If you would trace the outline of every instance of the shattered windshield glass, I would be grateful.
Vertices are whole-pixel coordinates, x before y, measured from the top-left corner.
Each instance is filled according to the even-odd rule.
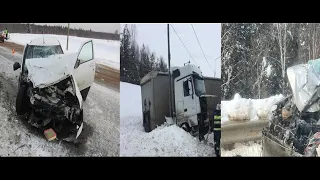
[[[52,46],[39,46],[29,45],[27,51],[25,59],[42,58],[46,58],[52,55],[61,54],[63,54],[63,52],[60,45]]]
[[[203,78],[199,77],[201,76],[195,75],[193,76],[194,80],[195,90],[195,94],[198,96],[204,95],[205,93],[205,86]]]

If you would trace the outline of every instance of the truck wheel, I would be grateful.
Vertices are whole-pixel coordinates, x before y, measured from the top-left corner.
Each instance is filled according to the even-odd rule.
[[[81,94],[84,101],[86,101],[87,96],[89,92],[91,86],[81,91]]]
[[[28,104],[27,91],[27,85],[26,85],[22,84],[24,85],[20,85],[16,99],[16,111],[18,115],[22,115],[26,113],[27,111]]]
[[[185,130],[186,132],[190,132],[191,130],[191,129],[187,123],[183,123],[181,126],[181,128]]]

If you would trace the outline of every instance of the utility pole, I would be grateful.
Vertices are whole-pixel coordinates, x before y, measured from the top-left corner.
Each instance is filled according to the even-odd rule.
[[[69,27],[70,23],[68,23],[68,27],[67,40],[66,50],[68,51],[68,47],[69,37]]]
[[[169,87],[169,115],[172,119],[173,118],[172,107],[172,82],[170,66],[170,57],[171,59],[170,50],[170,36],[169,29],[170,31],[169,24],[167,24],[167,30],[168,46],[168,58],[169,74],[169,84],[170,82]]]

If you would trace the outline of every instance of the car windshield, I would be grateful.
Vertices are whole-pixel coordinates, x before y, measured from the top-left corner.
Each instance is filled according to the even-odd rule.
[[[63,53],[62,49],[60,45],[50,46],[41,46],[29,45],[26,54],[26,59],[41,58],[46,58],[52,55],[60,54],[64,54]]]
[[[205,93],[205,86],[203,78],[197,75],[195,75],[193,76],[194,80],[195,90],[195,94],[198,96],[204,95]]]

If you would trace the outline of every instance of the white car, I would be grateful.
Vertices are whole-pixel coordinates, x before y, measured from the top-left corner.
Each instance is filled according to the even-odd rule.
[[[29,118],[29,122],[33,125],[44,130],[51,128],[55,131],[59,139],[72,140],[77,139],[82,130],[83,124],[83,102],[86,98],[90,88],[93,83],[95,74],[95,63],[93,46],[93,42],[90,40],[81,45],[78,53],[72,53],[64,54],[60,43],[57,39],[47,38],[39,38],[33,40],[28,44],[25,47],[21,64],[17,62],[13,64],[13,70],[21,69],[19,79],[18,92],[16,100],[16,111],[18,115],[22,115],[27,114]]]

